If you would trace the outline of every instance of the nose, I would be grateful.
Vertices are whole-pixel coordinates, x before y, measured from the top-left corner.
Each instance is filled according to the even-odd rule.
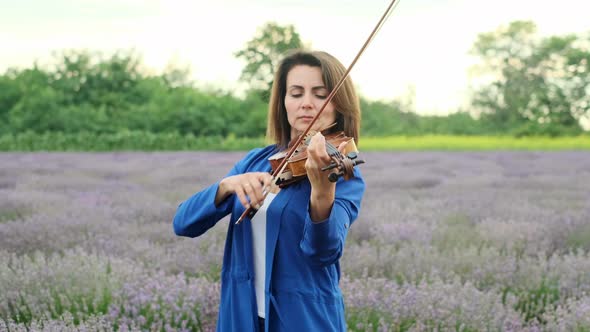
[[[303,97],[302,99],[302,103],[301,107],[306,110],[313,109],[314,106],[313,103],[311,95],[306,93]]]

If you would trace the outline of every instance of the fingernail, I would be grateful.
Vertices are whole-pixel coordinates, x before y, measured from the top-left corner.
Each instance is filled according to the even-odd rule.
[[[261,204],[256,204],[255,207],[258,211],[259,210],[261,206],[259,205]]]

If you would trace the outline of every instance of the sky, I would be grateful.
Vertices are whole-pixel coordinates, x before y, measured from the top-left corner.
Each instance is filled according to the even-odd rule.
[[[391,0],[217,0],[161,0],[22,0],[16,1],[0,0],[0,73],[11,67],[31,67],[33,63],[50,64],[54,54],[67,49],[83,49],[110,54],[118,50],[133,50],[142,57],[144,65],[155,73],[160,73],[168,66],[190,67],[192,77],[198,85],[239,93],[246,85],[238,80],[244,63],[233,55],[254,37],[258,28],[270,21],[283,25],[292,24],[303,40],[313,48],[331,53],[348,66],[389,4]],[[418,113],[443,115],[466,107],[470,88],[474,80],[468,69],[478,61],[469,52],[479,33],[492,31],[515,20],[530,20],[536,23],[540,36],[590,32],[590,1],[582,0],[551,1],[547,0],[397,0],[397,5],[388,20],[350,73],[361,95],[373,100],[412,99]]]

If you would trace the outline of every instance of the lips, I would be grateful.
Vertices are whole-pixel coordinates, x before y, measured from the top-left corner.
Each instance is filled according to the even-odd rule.
[[[311,116],[301,116],[299,117],[298,118],[298,119],[305,120],[311,120],[315,117]]]

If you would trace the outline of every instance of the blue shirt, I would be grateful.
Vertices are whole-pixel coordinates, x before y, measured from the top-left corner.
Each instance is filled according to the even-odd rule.
[[[358,215],[365,186],[359,171],[356,167],[353,178],[347,181],[339,179],[336,185],[335,199],[329,218],[318,223],[312,223],[309,212],[310,182],[305,179],[282,189],[267,209],[265,287],[266,331],[346,331],[344,304],[339,284],[340,276],[339,260],[342,255],[348,230]],[[179,205],[173,221],[174,232],[179,236],[196,237],[204,233],[221,219],[231,213],[225,246],[221,277],[221,295],[217,331],[258,331],[258,324],[254,280],[254,266],[252,254],[252,231],[250,221],[246,220],[239,225],[234,224],[245,209],[235,195],[231,195],[217,206],[214,201],[219,186],[218,182],[189,197]],[[270,172],[269,157],[277,152],[275,144],[266,147],[252,150],[234,166],[227,176],[251,172]]]

